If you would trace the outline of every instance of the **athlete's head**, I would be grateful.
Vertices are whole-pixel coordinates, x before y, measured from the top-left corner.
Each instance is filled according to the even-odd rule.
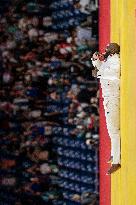
[[[112,43],[108,44],[105,50],[107,54],[116,54],[114,53],[119,54],[120,52],[120,46],[116,43]]]

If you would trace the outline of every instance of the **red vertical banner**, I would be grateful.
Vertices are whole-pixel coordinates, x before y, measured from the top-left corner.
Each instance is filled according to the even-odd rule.
[[[103,105],[103,101],[101,93],[101,88],[100,91],[100,150],[100,161],[99,165],[100,169],[100,205],[111,205],[111,181],[110,176],[107,176],[106,173],[109,168],[107,161],[110,157],[110,140],[107,131],[105,117]],[[105,47],[110,41],[110,0],[99,0],[99,49],[102,53],[103,52]]]

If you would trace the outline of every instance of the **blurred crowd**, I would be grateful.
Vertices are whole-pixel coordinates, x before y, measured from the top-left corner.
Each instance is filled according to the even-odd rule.
[[[87,147],[98,147],[99,115],[98,104],[99,94],[97,81],[91,77],[91,56],[93,52],[97,47],[97,6],[94,1],[88,2],[84,5],[79,0],[52,1],[46,0],[29,1],[27,0],[5,0],[0,2],[0,9],[1,13],[0,18],[0,144],[1,148],[0,153],[0,180],[1,184],[0,189],[0,205],[22,205],[63,204],[63,194],[59,187],[59,170],[55,140],[57,135],[66,136],[72,139],[83,139],[84,143]],[[90,196],[94,198],[90,204],[97,204],[97,200],[94,196]],[[74,201],[81,202],[81,198],[76,200],[76,196]],[[74,202],[67,202],[65,204],[71,204]]]

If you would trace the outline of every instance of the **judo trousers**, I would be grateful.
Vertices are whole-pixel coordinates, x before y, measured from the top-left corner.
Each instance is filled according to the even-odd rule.
[[[120,163],[120,84],[119,80],[101,80],[102,93],[103,99],[103,103],[105,112],[106,122],[108,133],[111,140],[111,155],[113,158],[113,164],[117,164]]]

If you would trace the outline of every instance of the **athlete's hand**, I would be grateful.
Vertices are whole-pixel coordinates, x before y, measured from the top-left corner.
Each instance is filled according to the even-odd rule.
[[[95,68],[96,69],[92,70],[92,75],[93,77],[97,77],[97,71],[99,71]]]

